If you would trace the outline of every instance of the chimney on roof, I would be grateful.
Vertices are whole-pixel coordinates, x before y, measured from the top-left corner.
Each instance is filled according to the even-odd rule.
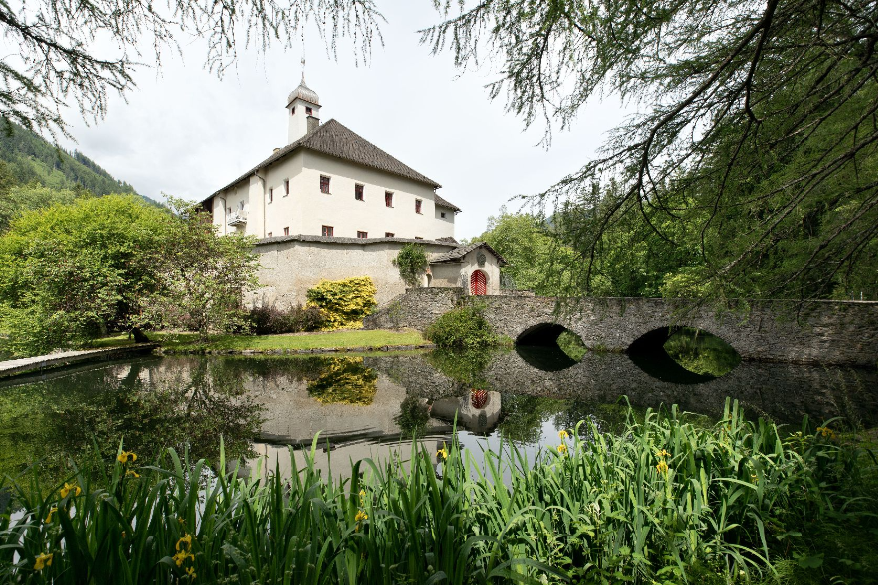
[[[310,133],[318,127],[320,123],[319,119],[314,116],[307,116],[307,132]]]

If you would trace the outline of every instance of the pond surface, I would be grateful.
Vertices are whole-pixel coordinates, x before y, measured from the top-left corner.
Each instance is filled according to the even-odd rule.
[[[318,467],[343,475],[351,460],[386,456],[418,435],[432,451],[451,441],[457,416],[457,438],[478,457],[483,449],[499,450],[501,441],[514,445],[532,459],[539,446],[556,446],[558,430],[572,428],[578,420],[590,420],[609,432],[621,424],[628,412],[626,401],[638,411],[677,403],[680,409],[702,415],[708,423],[722,414],[726,396],[738,399],[751,414],[798,426],[806,414],[817,423],[843,416],[845,426],[878,427],[878,372],[873,368],[840,368],[737,361],[709,342],[672,343],[665,354],[632,355],[587,352],[578,362],[554,347],[533,347],[459,354],[438,352],[316,356],[154,356],[119,362],[104,362],[0,383],[0,475],[18,476],[39,460],[43,481],[57,481],[67,475],[69,457],[81,462],[98,455],[105,461],[111,461],[120,443],[148,458],[163,447],[188,447],[193,458],[217,459],[221,435],[229,458],[240,458],[248,468],[256,467],[261,456],[288,473],[288,445],[308,446],[319,431]]]

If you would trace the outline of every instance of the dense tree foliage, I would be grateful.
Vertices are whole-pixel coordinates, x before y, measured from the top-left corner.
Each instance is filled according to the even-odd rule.
[[[249,315],[244,306],[244,296],[256,287],[257,256],[253,248],[255,237],[235,234],[224,236],[218,235],[209,215],[196,204],[172,198],[170,202],[177,213],[169,237],[162,242],[161,253],[154,257],[152,267],[156,286],[140,300],[144,309],[140,324],[169,327],[179,327],[197,331],[202,341],[207,341],[211,333],[248,328]]]
[[[9,45],[18,50],[18,59],[0,62],[0,120],[15,122],[29,128],[66,129],[60,111],[71,101],[78,105],[83,115],[96,119],[105,115],[109,91],[123,94],[134,86],[133,71],[146,60],[142,50],[154,51],[155,63],[160,66],[163,50],[176,51],[196,38],[207,40],[206,67],[221,75],[235,60],[240,35],[245,45],[264,50],[273,43],[289,48],[300,41],[307,25],[313,26],[326,43],[328,51],[335,54],[337,37],[352,37],[358,55],[368,59],[372,41],[379,36],[378,23],[382,18],[370,0],[280,0],[228,2],[209,2],[197,0],[175,0],[165,3],[154,3],[148,0],[96,0],[85,5],[69,0],[38,0],[17,5],[0,4],[0,30]]]
[[[13,220],[8,231],[0,237],[0,329],[7,335],[6,344],[12,353],[22,355],[42,353],[60,347],[78,346],[111,330],[127,330],[156,325],[186,326],[203,334],[228,328],[242,321],[242,296],[255,282],[256,259],[249,239],[234,236],[220,237],[200,213],[173,214],[168,209],[150,205],[134,195],[111,195],[103,197],[77,197],[71,203],[25,212]]]
[[[510,213],[502,206],[499,215],[488,217],[487,230],[475,239],[487,243],[507,260],[508,264],[501,271],[504,287],[531,290],[541,295],[555,295],[565,290],[565,285],[569,278],[569,270],[555,270],[573,258],[573,250],[562,244],[547,222],[534,215],[526,213]],[[560,257],[565,262],[557,262]]]
[[[875,283],[878,247],[878,4],[870,1],[767,0],[741,3],[682,0],[671,2],[586,2],[579,0],[520,2],[485,0],[470,8],[461,2],[461,14],[450,16],[451,2],[436,2],[448,19],[423,33],[436,52],[449,47],[462,67],[486,58],[498,63],[499,76],[491,86],[492,97],[507,91],[509,109],[530,124],[542,116],[549,126],[567,127],[592,97],[611,91],[641,105],[640,112],[612,134],[600,155],[532,200],[559,213],[570,245],[578,252],[569,290],[592,292],[611,281],[642,280],[652,290],[665,286],[666,293],[798,297],[846,296]],[[607,275],[618,265],[609,255],[620,252],[615,244],[643,242],[646,237],[667,243],[682,271],[670,279],[635,274],[636,262],[627,275]]]
[[[421,285],[421,280],[429,266],[428,260],[424,247],[418,244],[409,243],[404,245],[392,262],[398,269],[400,277],[408,287],[414,288]]]
[[[21,354],[37,353],[72,344],[81,344],[113,327],[127,329],[140,308],[140,299],[155,288],[154,259],[161,254],[173,224],[173,218],[168,211],[148,205],[133,195],[113,195],[100,198],[81,198],[68,205],[57,205],[20,215],[0,239],[0,315],[12,351]]]

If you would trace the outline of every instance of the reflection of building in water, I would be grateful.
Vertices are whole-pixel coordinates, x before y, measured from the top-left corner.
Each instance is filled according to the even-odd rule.
[[[459,397],[449,397],[439,399],[433,402],[431,415],[435,417],[450,421],[454,420],[456,415],[458,423],[466,429],[476,433],[485,434],[490,432],[495,428],[499,421],[501,410],[501,396],[499,392],[477,389],[472,389],[469,394]]]

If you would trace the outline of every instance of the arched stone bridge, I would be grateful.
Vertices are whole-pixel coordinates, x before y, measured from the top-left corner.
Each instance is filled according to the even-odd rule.
[[[619,352],[629,351],[637,343],[663,344],[673,327],[688,326],[709,332],[725,340],[746,360],[874,366],[878,357],[878,302],[814,301],[799,303],[788,301],[736,301],[731,309],[718,310],[709,306],[697,306],[675,300],[647,298],[588,298],[563,306],[559,312],[556,298],[516,295],[467,297],[460,288],[412,288],[366,319],[366,328],[399,327],[422,328],[458,304],[479,303],[485,307],[485,315],[497,332],[515,340],[549,338],[554,340],[564,327],[578,334],[588,348]]]

